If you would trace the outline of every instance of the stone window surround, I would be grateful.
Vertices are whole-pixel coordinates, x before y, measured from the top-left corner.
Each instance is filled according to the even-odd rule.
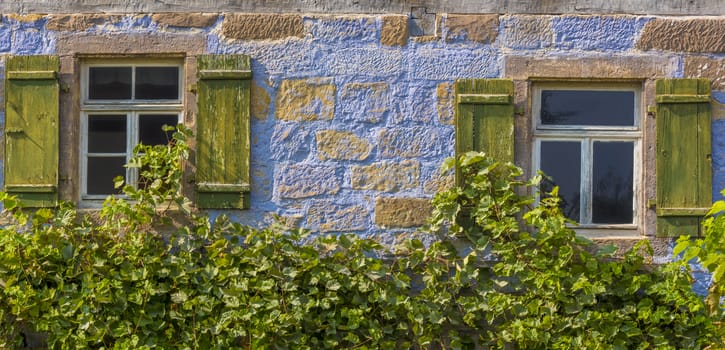
[[[533,149],[532,97],[533,85],[537,82],[633,82],[642,84],[642,109],[641,124],[642,136],[641,155],[643,164],[640,181],[640,193],[634,194],[640,198],[637,210],[640,214],[639,228],[634,235],[613,235],[605,230],[598,232],[588,232],[586,236],[596,239],[640,239],[646,236],[654,238],[656,226],[656,211],[648,206],[648,200],[656,198],[655,157],[655,117],[647,112],[649,106],[655,106],[655,80],[659,78],[676,77],[679,60],[675,58],[662,56],[623,56],[572,58],[568,57],[546,58],[510,55],[505,57],[504,73],[502,77],[514,80],[515,92],[515,162],[524,169],[526,178],[533,175],[532,153]]]
[[[63,33],[58,36],[57,53],[60,57],[60,93],[59,140],[59,199],[78,203],[80,199],[80,181],[81,83],[81,67],[84,59],[113,58],[166,58],[183,60],[184,81],[183,108],[184,123],[194,131],[196,118],[196,97],[193,91],[196,81],[196,55],[206,53],[206,36],[199,34],[129,34],[125,33],[85,34],[67,34]],[[194,152],[194,139],[188,140],[192,149],[189,160],[185,165],[184,177],[193,176]],[[186,177],[183,181],[185,194],[193,194],[193,183]]]

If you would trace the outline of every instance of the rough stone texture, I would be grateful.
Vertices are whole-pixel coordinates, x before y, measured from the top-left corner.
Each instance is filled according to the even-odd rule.
[[[306,30],[318,41],[328,43],[335,43],[343,41],[354,41],[357,43],[374,43],[377,39],[378,29],[374,17],[368,16],[349,16],[317,16],[313,18],[304,18]]]
[[[412,79],[425,80],[452,80],[460,78],[487,78],[496,77],[499,73],[499,65],[497,52],[489,47],[471,49],[470,47],[462,47],[440,48],[429,45],[422,45],[414,52],[414,56],[407,62],[407,73]]]
[[[452,171],[445,175],[441,175],[437,168],[434,172],[434,174],[424,180],[423,185],[423,189],[426,194],[433,194],[450,189],[455,185],[455,175]]]
[[[436,91],[438,120],[443,124],[452,125],[454,124],[454,102],[455,96],[453,88],[455,84],[447,82],[445,82],[437,85]]]
[[[725,58],[692,57],[686,57],[684,63],[684,73],[685,77],[689,77],[708,78],[712,80],[712,90],[725,90]],[[724,32],[722,39],[725,42],[725,34]]]
[[[329,159],[340,160],[354,160],[361,161],[368,158],[372,149],[370,142],[363,138],[361,138],[350,132],[333,130],[324,130],[316,133],[316,139],[318,155],[319,159],[324,161]]]
[[[0,26],[0,52],[7,52],[11,50],[12,40],[12,36],[13,32],[11,28],[7,26]]]
[[[12,35],[12,40],[11,53],[18,55],[28,55],[49,54],[53,54],[56,48],[56,42],[52,36],[45,35],[41,32],[32,29],[30,30],[22,30],[14,31]]]
[[[720,103],[717,101],[713,101],[712,104],[712,118],[715,120],[725,120],[725,103]],[[722,188],[725,189],[725,187]]]
[[[574,58],[569,57],[551,58],[544,58],[525,56],[505,56],[505,77],[524,80],[533,77],[562,78],[600,78],[605,77],[609,79],[624,78],[653,78],[673,76],[677,72],[679,64],[678,58],[660,55],[652,56],[614,56],[598,57]]]
[[[271,140],[270,150],[272,159],[280,161],[289,160],[301,161],[305,159],[310,152],[311,136],[311,132],[307,129],[303,123],[288,122],[290,123],[279,123],[275,125]]]
[[[157,13],[152,15],[152,20],[164,26],[179,27],[202,28],[208,27],[214,24],[217,20],[219,16],[218,14],[197,12],[193,13],[176,13],[168,12],[166,13]]]
[[[713,184],[713,200],[725,200],[725,197],[719,192],[725,188],[725,138],[717,136],[719,135],[725,135],[725,105],[715,102],[713,106],[714,119],[711,126],[713,138],[712,139],[712,158]]]
[[[719,0],[682,1],[678,0],[598,1],[552,1],[497,0],[483,1],[459,0],[435,0],[375,1],[341,0],[291,1],[269,0],[182,0],[148,1],[91,0],[77,1],[22,0],[22,1],[0,1],[0,13],[62,13],[97,12],[187,12],[208,11],[212,8],[227,11],[267,13],[365,13],[369,14],[390,13],[410,13],[411,7],[424,6],[427,13],[587,13],[595,14],[610,13],[664,14],[695,15],[709,15],[725,13],[725,4]]]
[[[287,14],[254,14],[234,13],[232,14],[226,14],[222,26],[222,33],[226,38],[249,40],[269,40],[284,39],[290,37],[304,37],[304,27],[301,15]]]
[[[495,41],[499,31],[499,22],[498,15],[468,15],[450,14],[445,17],[443,34],[446,41],[455,41],[463,39],[476,42],[485,43],[492,43]]]
[[[725,52],[725,18],[711,19],[700,18],[688,19],[672,19],[658,18],[651,21],[646,24],[640,37],[636,44],[636,48],[643,50],[660,50],[682,52],[703,52],[720,53]]]
[[[552,22],[552,30],[556,33],[555,46],[560,49],[600,50],[615,51],[621,51],[631,49],[634,44],[635,38],[648,19],[624,15],[616,16],[567,16],[555,17]]]
[[[343,86],[340,98],[341,112],[342,120],[349,121],[376,123],[383,119],[389,109],[388,83],[348,83]]]
[[[504,45],[513,49],[538,49],[550,47],[552,44],[554,36],[551,24],[551,16],[514,15],[516,16],[504,16],[501,20],[504,29],[501,34],[501,40]]]
[[[281,198],[303,198],[321,195],[327,195],[336,194],[340,188],[339,179],[337,175],[337,168],[329,166],[303,163],[281,164],[275,176],[275,182],[278,193]]]
[[[92,28],[92,27],[106,23],[114,23],[119,21],[124,17],[119,15],[93,14],[73,14],[69,15],[51,15],[46,22],[46,29],[58,31],[83,31]]]
[[[424,225],[432,210],[430,199],[424,198],[391,198],[377,197],[375,205],[375,224],[382,227],[400,228],[415,227]]]
[[[57,37],[57,51],[59,55],[80,54],[112,54],[116,55],[129,54],[153,54],[157,53],[168,54],[174,53],[192,55],[206,53],[206,35],[194,33],[185,34],[165,33],[80,33],[60,32]]]
[[[404,46],[407,44],[409,35],[408,16],[382,16],[382,26],[380,36],[380,44],[390,46]]]
[[[339,204],[329,201],[317,201],[312,204],[307,212],[307,223],[310,228],[317,229],[322,232],[339,232],[358,231],[365,230],[369,225],[369,213],[367,209],[361,205],[357,204],[348,204],[350,205]]]
[[[420,165],[418,161],[411,160],[407,160],[399,163],[389,162],[381,162],[366,166],[353,166],[350,168],[352,188],[359,190],[374,190],[386,192],[394,192],[404,190],[417,188],[419,184],[420,174]]]
[[[394,112],[390,121],[395,124],[400,124],[407,125],[411,123],[429,125],[435,121],[437,102],[436,94],[434,85],[427,84],[422,85],[415,82],[410,84],[397,84],[393,89],[393,108]]]
[[[11,13],[7,13],[5,16],[9,19],[14,20],[20,22],[26,22],[24,23],[35,22],[43,19],[46,17],[42,14],[29,14],[24,11],[14,11]]]
[[[250,94],[251,104],[250,111],[253,118],[260,120],[266,120],[268,116],[270,103],[271,101],[270,96],[266,88],[260,85],[258,81],[254,81],[251,87]]]
[[[309,121],[316,120],[331,120],[334,114],[335,98],[336,88],[331,79],[323,78],[315,78],[313,79],[305,79],[283,80],[278,90],[276,102],[276,115],[279,120]]]
[[[335,75],[346,75],[369,79],[369,77],[383,77],[385,78],[398,76],[403,73],[403,56],[400,50],[394,48],[384,47],[365,46],[363,47],[342,47],[326,55],[322,58],[316,60],[316,69],[329,72]]]
[[[379,155],[384,158],[394,158],[398,157],[409,158],[426,158],[441,155],[444,142],[453,142],[440,134],[440,130],[426,127],[411,127],[407,128],[392,128],[379,130],[378,141]]]

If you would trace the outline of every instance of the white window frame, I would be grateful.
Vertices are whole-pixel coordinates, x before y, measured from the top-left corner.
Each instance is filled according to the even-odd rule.
[[[139,115],[177,115],[177,123],[183,121],[183,115],[184,69],[182,60],[164,59],[99,59],[84,61],[81,66],[81,112],[80,125],[81,129],[80,142],[80,200],[81,206],[95,207],[109,195],[100,195],[88,194],[87,188],[88,170],[88,156],[125,157],[127,163],[132,156],[133,148],[139,143]],[[88,152],[88,124],[89,115],[126,115],[126,153],[110,153],[96,154]],[[88,100],[89,76],[90,67],[132,67],[132,74],[131,86],[132,90],[132,99],[122,100]],[[135,95],[135,75],[137,67],[178,67],[178,99],[172,100],[155,100],[133,99]],[[138,169],[126,168],[126,183],[137,186]]]
[[[581,151],[580,216],[583,220],[575,227],[578,234],[591,238],[635,238],[640,236],[639,229],[643,227],[643,212],[641,214],[643,181],[643,165],[644,160],[642,152],[643,138],[643,101],[642,96],[643,86],[641,82],[535,82],[532,87],[532,129],[533,141],[532,164],[534,173],[541,169],[540,159],[541,141],[576,141],[581,143]],[[622,224],[598,224],[592,223],[592,189],[593,145],[594,141],[622,141],[633,142],[633,184],[632,223]],[[576,125],[545,125],[541,123],[541,94],[543,90],[634,91],[634,126],[598,126]]]

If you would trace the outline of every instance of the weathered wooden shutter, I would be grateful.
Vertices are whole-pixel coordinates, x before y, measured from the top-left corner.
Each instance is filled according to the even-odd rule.
[[[498,79],[462,79],[455,82],[456,107],[456,157],[463,153],[470,151],[480,151],[485,152],[501,162],[514,162],[514,106],[513,101],[514,85],[512,80]],[[457,183],[461,184],[459,175],[457,176]]]
[[[57,205],[58,200],[59,118],[59,85],[57,77],[59,68],[59,60],[57,56],[13,56],[6,59],[5,100],[6,122],[5,129],[5,157],[4,171],[5,191],[18,197],[23,207],[48,207]]]
[[[250,154],[250,86],[251,80],[250,57],[243,55],[202,55],[197,57],[198,81],[198,105],[196,171],[197,206],[201,208],[248,208],[250,187],[249,182]]]
[[[665,237],[677,236],[683,234],[697,235],[700,231],[700,222],[710,207],[712,199],[711,140],[711,112],[710,81],[706,79],[661,79],[656,81],[656,132],[657,158],[656,162],[657,184],[656,210],[658,215],[657,224],[657,235]]]

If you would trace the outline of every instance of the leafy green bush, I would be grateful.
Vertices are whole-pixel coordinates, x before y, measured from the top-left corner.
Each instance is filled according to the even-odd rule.
[[[725,214],[725,201],[721,200],[714,202],[703,223],[704,236],[693,240],[690,236],[680,236],[672,253],[681,258],[679,262],[688,272],[692,267],[690,262],[696,262],[712,274],[712,280],[705,301],[709,310],[711,317],[721,323],[725,317],[725,271]],[[725,344],[725,327],[720,326],[719,330],[720,344]]]
[[[514,343],[519,348],[697,348],[712,341],[713,324],[701,299],[691,292],[689,275],[677,266],[649,266],[638,252],[649,250],[644,243],[617,261],[610,252],[594,253],[592,245],[576,237],[557,207],[556,192],[533,208],[531,196],[519,195],[539,182],[518,180],[522,171],[510,164],[498,164],[478,153],[461,157],[461,170],[469,180],[466,185],[436,194],[430,227],[423,240],[409,239],[392,248],[349,234],[314,236],[307,231],[277,223],[261,229],[249,228],[221,217],[214,222],[194,211],[181,193],[181,160],[187,156],[186,140],[190,132],[180,125],[169,146],[140,146],[129,165],[141,169],[143,181],[139,189],[124,185],[125,197],[109,197],[97,214],[80,213],[69,205],[27,213],[18,208],[14,198],[1,194],[8,221],[0,230],[0,348],[19,347],[27,330],[47,333],[49,348],[137,349],[141,348],[240,349],[275,348],[315,349],[322,348],[502,348]]]

